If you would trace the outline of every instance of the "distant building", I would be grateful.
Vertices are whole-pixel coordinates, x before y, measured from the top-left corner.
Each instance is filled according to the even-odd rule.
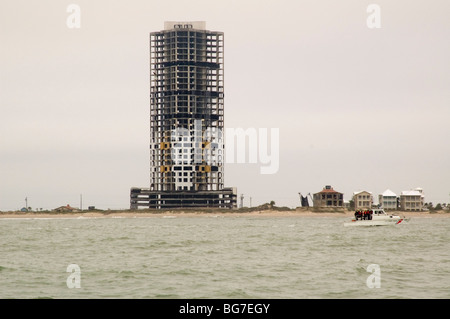
[[[237,189],[233,187],[224,187],[224,140],[222,134],[224,127],[224,32],[206,30],[205,21],[178,22],[174,21],[165,21],[163,31],[150,32],[150,188],[131,187],[130,192],[130,209],[137,209],[143,207],[155,209],[208,207],[213,208],[236,208],[237,200]]]
[[[80,210],[77,208],[72,207],[68,204],[65,206],[61,206],[57,208],[56,208],[52,211],[59,212],[77,212]]]
[[[355,209],[355,210],[364,209],[368,209],[372,208],[373,202],[373,197],[371,192],[365,191],[358,191],[353,193],[353,198]]]
[[[343,207],[344,202],[343,199],[343,193],[338,192],[334,190],[331,186],[328,185],[324,187],[322,191],[317,193],[313,194],[313,203],[314,207]]]
[[[398,207],[398,197],[395,193],[388,189],[381,194],[379,194],[379,203],[380,207],[386,210],[396,210]]]
[[[402,191],[400,197],[400,206],[401,210],[410,211],[421,211],[423,208],[424,202],[424,198],[423,191],[421,188],[417,188],[414,190],[406,191]]]

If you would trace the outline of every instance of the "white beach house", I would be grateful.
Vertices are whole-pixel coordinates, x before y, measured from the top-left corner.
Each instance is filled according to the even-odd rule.
[[[380,207],[386,210],[396,210],[397,208],[397,200],[398,196],[393,192],[389,189],[387,189],[381,194],[379,194],[379,203]]]

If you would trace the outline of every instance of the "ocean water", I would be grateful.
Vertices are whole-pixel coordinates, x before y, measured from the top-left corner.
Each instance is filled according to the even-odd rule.
[[[316,298],[450,298],[450,218],[412,218],[409,223],[383,227],[342,227],[346,217],[266,217],[223,216],[213,214],[207,217],[97,218],[49,219],[0,219],[0,298],[221,298],[260,298],[281,299]],[[79,272],[67,272],[70,264],[78,264]],[[79,288],[68,288],[75,285],[72,276],[79,279]]]

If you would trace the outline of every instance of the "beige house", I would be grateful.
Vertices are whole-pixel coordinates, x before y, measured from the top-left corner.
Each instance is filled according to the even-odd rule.
[[[370,209],[372,208],[373,200],[372,192],[364,191],[353,192],[353,198],[355,209],[355,210],[364,209]]]
[[[316,207],[343,207],[343,193],[338,192],[334,190],[331,186],[328,185],[324,187],[322,191],[317,193],[313,194],[313,206]]]
[[[401,195],[400,196],[400,206],[401,210],[408,211],[421,211],[423,207],[424,203],[424,198],[422,189],[418,188],[417,189],[408,191],[402,191]]]

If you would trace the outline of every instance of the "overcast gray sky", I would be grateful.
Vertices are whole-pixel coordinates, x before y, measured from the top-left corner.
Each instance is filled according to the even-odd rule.
[[[446,0],[395,1],[333,0],[221,1],[217,0],[191,1],[86,1],[35,1],[1,0],[0,9],[0,210],[21,209],[27,196],[30,207],[48,209],[67,204],[78,206],[81,193],[84,207],[91,205],[106,209],[129,208],[129,187],[149,187],[149,32],[163,29],[165,21],[206,21],[206,29],[225,32],[225,127],[230,128],[280,128],[280,168],[275,175],[260,175],[260,164],[225,164],[225,185],[237,187],[247,206],[251,196],[253,206],[274,200],[278,206],[300,206],[298,192],[313,194],[329,184],[342,193],[347,201],[356,190],[370,190],[378,203],[378,194],[389,188],[396,193],[418,187],[423,187],[426,202],[450,202],[450,2]],[[377,3],[381,9],[381,29],[367,28],[367,5]],[[74,3],[81,7],[81,28],[69,29],[66,24],[68,5]]]

